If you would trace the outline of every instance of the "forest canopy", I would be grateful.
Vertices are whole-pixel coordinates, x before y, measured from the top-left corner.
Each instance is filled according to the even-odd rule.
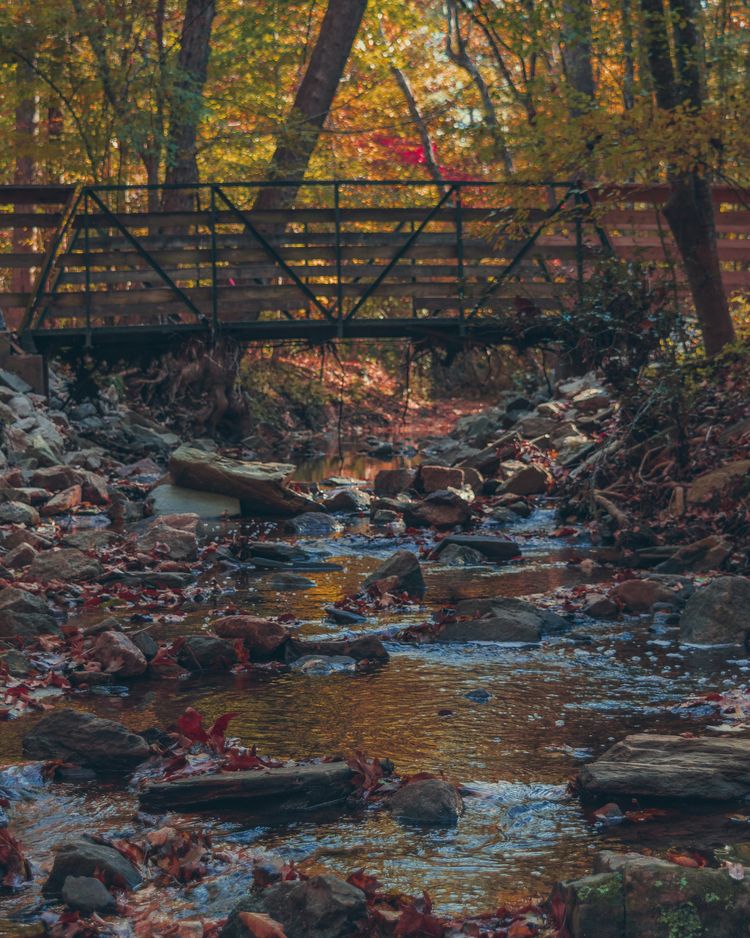
[[[711,0],[698,7],[675,0],[666,8],[658,1],[537,0],[509,3],[486,0],[373,0],[367,5],[308,168],[309,176],[332,177],[498,179],[591,178],[621,181],[661,179],[671,169],[701,167],[743,182],[747,174],[750,54],[749,7],[743,0]],[[310,61],[327,7],[323,0],[40,0],[15,0],[0,11],[0,55],[3,134],[14,143],[1,156],[3,181],[84,181],[124,183],[163,182],[181,150],[175,124],[195,119],[197,167],[202,181],[261,178],[279,141],[295,133],[295,97]],[[654,71],[654,18],[664,14],[670,66],[676,70],[677,93],[671,102],[660,96]],[[206,74],[186,72],[186,26],[205,31]],[[699,97],[687,93],[685,68],[692,65],[699,76]],[[700,37],[695,48],[682,41],[691,23]]]

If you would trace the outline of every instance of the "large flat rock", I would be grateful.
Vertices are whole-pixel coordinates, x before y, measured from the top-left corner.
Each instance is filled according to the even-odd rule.
[[[594,762],[582,768],[579,774],[579,784],[584,793],[599,793],[678,798],[691,798],[714,801],[742,798],[750,794],[750,739],[685,738],[680,736],[656,735],[632,735],[618,742]]]
[[[170,461],[170,471],[175,483],[180,486],[204,492],[211,492],[238,499],[244,514],[272,516],[292,516],[305,512],[323,510],[312,499],[289,488],[287,484],[295,468],[292,464],[266,463],[232,459],[183,445],[173,452]]]
[[[238,804],[251,809],[275,810],[279,812],[304,811],[343,801],[353,792],[352,771],[345,762],[332,762],[196,776],[149,784],[140,793],[141,802],[148,807],[188,808],[210,810],[218,804]]]
[[[152,490],[149,497],[152,502],[154,514],[158,516],[189,512],[197,514],[202,519],[217,519],[223,516],[235,517],[241,514],[241,504],[238,498],[164,483]]]

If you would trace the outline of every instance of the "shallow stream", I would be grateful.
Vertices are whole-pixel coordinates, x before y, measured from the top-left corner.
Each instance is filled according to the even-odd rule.
[[[72,704],[124,722],[135,729],[169,726],[190,705],[210,720],[227,711],[239,711],[229,731],[265,754],[287,759],[360,751],[391,759],[400,775],[422,771],[441,772],[467,789],[466,813],[454,830],[426,830],[406,825],[375,809],[275,824],[234,811],[191,816],[190,821],[211,828],[216,839],[251,845],[303,864],[318,864],[345,875],[361,866],[388,885],[415,894],[427,889],[440,912],[479,911],[545,894],[553,881],[589,871],[593,852],[608,846],[638,845],[660,850],[673,845],[719,843],[736,827],[720,811],[705,815],[681,811],[665,821],[603,828],[565,790],[576,769],[623,736],[640,730],[678,732],[698,730],[710,715],[674,709],[685,697],[735,684],[748,671],[748,662],[728,664],[679,650],[675,629],[647,616],[606,624],[579,617],[568,633],[533,648],[496,645],[406,646],[389,642],[390,662],[374,673],[298,674],[194,677],[187,680],[134,682],[118,696],[80,696]],[[611,578],[612,571],[583,561],[597,554],[584,540],[567,541],[551,537],[555,514],[550,504],[504,531],[522,543],[523,559],[510,565],[462,568],[425,564],[427,591],[423,608],[373,617],[356,630],[380,629],[418,622],[460,598],[503,595],[542,599],[556,589]],[[348,631],[325,620],[322,606],[356,591],[364,576],[397,547],[414,547],[414,538],[390,536],[358,520],[333,537],[298,539],[302,545],[341,568],[300,572],[316,581],[309,590],[276,592],[268,586],[269,574],[224,597],[261,615],[293,612],[305,637],[340,636]],[[129,833],[138,798],[128,789],[89,783],[43,786],[12,807],[12,826],[42,877],[54,846],[82,832]],[[190,901],[205,915],[224,915],[246,886],[246,877],[228,877],[218,883],[193,889]],[[36,887],[0,901],[0,935],[24,934],[11,921],[29,921],[38,915],[41,901]],[[0,724],[0,765],[22,761],[21,738],[37,716]],[[155,638],[205,628],[204,610],[168,626],[154,626]]]

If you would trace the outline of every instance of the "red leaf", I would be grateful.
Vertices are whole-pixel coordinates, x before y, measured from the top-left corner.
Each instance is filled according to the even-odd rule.
[[[181,733],[183,735],[193,742],[198,742],[207,743],[210,738],[203,727],[202,718],[200,714],[192,707],[188,707],[177,722],[177,726]]]
[[[689,851],[683,855],[674,850],[668,850],[666,856],[666,858],[673,863],[684,867],[695,868],[702,868],[707,866],[707,860],[699,853],[695,851]]]

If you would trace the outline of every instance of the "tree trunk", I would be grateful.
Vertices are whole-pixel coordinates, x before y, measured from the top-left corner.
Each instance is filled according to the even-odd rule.
[[[207,70],[210,53],[211,31],[216,11],[216,0],[187,0],[181,35],[178,63],[178,75],[172,93],[170,126],[167,144],[167,169],[165,181],[167,185],[193,185],[199,182],[196,155],[197,133],[202,111],[203,92],[207,77]],[[195,193],[188,190],[164,190],[163,208],[170,210],[192,207]]]
[[[734,338],[735,333],[725,293],[717,247],[714,212],[709,181],[698,167],[688,170],[670,167],[668,171],[670,194],[664,212],[682,259],[702,333],[706,354],[713,355]],[[680,105],[695,113],[703,106],[703,95],[700,70],[701,45],[694,0],[673,0],[670,8],[675,20],[674,31],[676,73],[672,62],[666,12],[662,0],[641,0],[649,63],[657,104],[663,110],[672,111]]]
[[[563,63],[567,80],[573,93],[570,107],[571,113],[575,118],[586,112],[596,96],[592,60],[592,20],[593,14],[591,0],[563,0],[563,36],[562,51]]]
[[[418,131],[424,154],[426,166],[433,180],[442,186],[445,180],[438,165],[433,144],[426,124],[420,112],[408,79],[402,70],[396,66],[392,64],[391,71],[406,101],[411,119]]]
[[[328,6],[304,77],[298,89],[288,122],[279,139],[267,173],[268,180],[301,180],[304,176],[331,107],[367,5],[367,0],[328,0]],[[299,186],[295,184],[261,189],[255,202],[256,209],[276,209],[289,207],[294,204]]]

